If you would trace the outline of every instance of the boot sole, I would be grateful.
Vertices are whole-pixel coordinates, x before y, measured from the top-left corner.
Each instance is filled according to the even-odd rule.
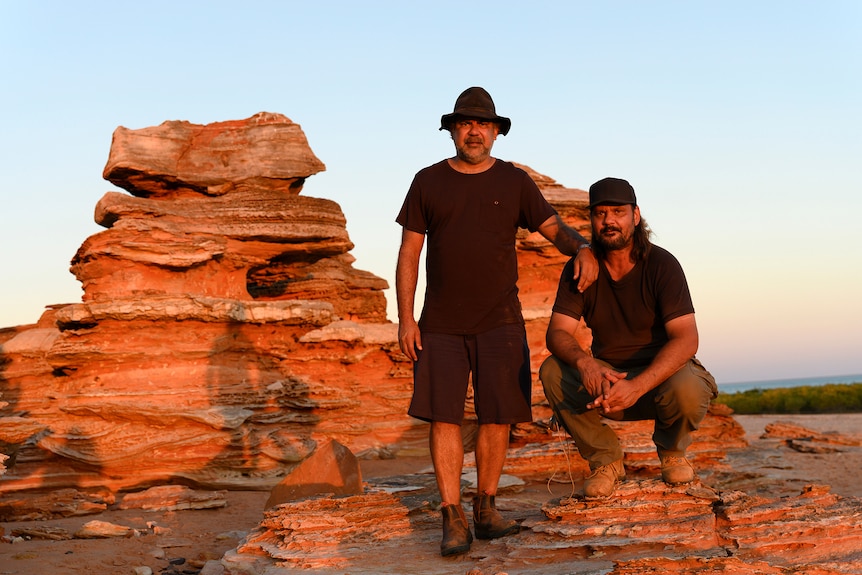
[[[476,528],[476,538],[479,539],[485,540],[498,538],[517,533],[520,531],[520,525],[516,524],[509,528],[499,531],[487,531]]]
[[[457,546],[446,549],[441,549],[441,556],[445,557],[455,555],[462,554],[468,552],[470,548],[470,542],[469,544]]]
[[[671,481],[664,479],[663,480],[667,485],[674,486],[683,485],[688,484],[694,482],[695,478],[691,478],[693,479],[689,479],[680,481]]]

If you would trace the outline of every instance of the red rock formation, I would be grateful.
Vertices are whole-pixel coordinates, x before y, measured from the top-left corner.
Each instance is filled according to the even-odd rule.
[[[85,287],[83,301],[48,311],[37,326],[0,333],[3,390],[9,404],[0,420],[0,439],[17,458],[0,483],[0,491],[70,487],[126,490],[179,480],[202,486],[268,489],[311,452],[318,441],[334,439],[365,455],[393,452],[410,443],[415,424],[405,417],[394,427],[390,414],[401,412],[409,392],[409,366],[397,348],[394,324],[382,323],[376,331],[387,334],[368,345],[323,338],[303,344],[302,337],[335,321],[385,322],[385,280],[353,268],[345,218],[335,202],[298,195],[306,179],[324,168],[309,148],[301,128],[280,114],[259,114],[246,120],[198,126],[176,121],[141,130],[117,129],[104,176],[131,194],[108,192],[96,206],[96,221],[108,229],[85,240],[72,261],[72,271]]]
[[[796,448],[802,443],[817,444],[825,444],[835,446],[857,446],[862,445],[862,437],[850,437],[832,433],[817,433],[798,425],[788,423],[777,422],[767,425],[762,436],[764,438],[780,438],[785,439],[790,446]]]
[[[380,557],[369,556],[369,551],[380,545],[396,543],[412,532],[407,508],[393,495],[378,492],[350,497],[313,499],[282,505],[266,511],[259,530],[249,536],[240,548],[240,554],[248,552],[256,556],[276,559],[281,565],[306,569],[341,568],[359,559],[370,559],[369,564],[385,570]]]
[[[219,196],[232,192],[241,186],[251,186],[285,193],[299,194],[306,178],[325,169],[324,164],[312,153],[301,127],[280,114],[260,113],[248,119],[200,125],[177,121],[168,121],[156,127],[133,131],[120,126],[114,133],[109,159],[103,173],[105,179],[137,196],[170,198],[192,194]]]
[[[862,501],[846,499],[830,493],[829,486],[808,486],[798,497],[775,499],[749,496],[741,492],[724,493],[717,509],[717,528],[725,544],[732,547],[736,556],[751,559],[763,559],[793,565],[840,563],[862,568]]]
[[[84,302],[131,300],[135,302],[161,296],[201,296],[245,300],[327,300],[341,318],[385,322],[384,280],[352,268],[351,244],[340,207],[332,201],[298,195],[306,179],[325,168],[311,151],[300,127],[281,115],[261,113],[246,120],[197,126],[182,122],[167,122],[157,127],[138,130],[116,129],[104,177],[133,195],[108,192],[96,206],[95,221],[108,229],[87,239],[72,260],[72,271],[84,286]]]
[[[265,507],[269,508],[279,504],[303,499],[323,493],[330,493],[337,496],[360,494],[364,491],[359,463],[355,456],[344,445],[331,441],[317,447],[314,452],[299,464],[271,490]]]
[[[404,476],[379,487],[372,483],[365,494],[346,498],[324,497],[281,505],[267,511],[261,525],[233,552],[227,553],[221,562],[229,575],[293,573],[295,568],[308,568],[323,573],[462,573],[479,574],[530,573],[534,575],[555,575],[559,573],[677,573],[706,575],[719,573],[784,574],[819,574],[856,573],[862,565],[862,520],[859,513],[862,501],[830,495],[828,488],[811,486],[798,496],[772,499],[754,497],[735,491],[722,493],[700,483],[671,487],[656,479],[626,479],[611,498],[585,501],[581,496],[551,500],[540,507],[518,506],[514,497],[503,495],[496,501],[505,514],[522,519],[521,533],[494,541],[475,541],[469,552],[454,562],[439,559],[439,511],[426,502],[431,488],[422,488],[422,478]]]

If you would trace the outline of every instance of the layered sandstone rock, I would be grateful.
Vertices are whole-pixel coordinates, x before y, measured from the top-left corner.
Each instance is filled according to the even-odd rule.
[[[298,569],[314,569],[316,573],[439,573],[466,572],[473,575],[587,573],[678,573],[707,575],[716,573],[811,574],[857,573],[862,564],[862,500],[836,496],[823,486],[808,486],[800,495],[778,498],[754,497],[738,491],[722,492],[699,482],[670,488],[657,478],[630,478],[621,483],[612,498],[587,500],[580,496],[557,498],[537,505],[504,493],[497,498],[498,509],[521,522],[521,533],[497,540],[475,541],[466,555],[445,562],[439,558],[439,512],[427,499],[432,496],[421,477],[405,476],[380,484],[371,483],[365,494],[343,498],[321,497],[283,504],[267,511],[261,524],[233,551],[226,554],[221,562],[229,575],[286,575]]]
[[[282,115],[261,113],[246,120],[198,126],[183,122],[167,122],[157,127],[138,130],[116,129],[104,177],[132,195],[109,192],[97,203],[95,221],[108,229],[87,239],[73,258],[71,270],[83,284],[85,301],[145,300],[155,296],[203,296],[243,301],[300,300],[326,300],[341,318],[385,322],[384,280],[352,267],[351,247],[342,210],[334,201],[298,195],[306,179],[325,168],[313,154],[300,127]]]
[[[243,186],[252,186],[288,194],[298,194],[308,177],[325,169],[324,165],[311,151],[301,127],[280,114],[260,113],[248,119],[197,125],[179,121],[168,121],[159,126],[140,130],[130,130],[121,126],[115,131],[108,161],[103,174],[107,180],[138,197],[173,197],[194,194],[217,196],[228,194]]]
[[[410,390],[409,365],[396,347],[396,326],[385,321],[384,279],[354,268],[345,218],[336,202],[300,195],[305,180],[325,168],[312,152],[299,125],[278,114],[259,114],[245,120],[200,126],[176,121],[140,130],[116,129],[104,177],[129,193],[109,192],[97,203],[95,220],[107,229],[88,238],[73,257],[71,270],[84,286],[83,302],[49,309],[37,325],[0,332],[0,374],[8,404],[0,421],[0,439],[14,462],[0,484],[2,492],[64,488],[129,490],[177,480],[202,486],[267,489],[323,441],[335,439],[361,454],[389,453],[421,440],[416,424],[404,418],[394,426],[391,414],[402,411]],[[381,335],[369,345],[340,340],[299,341],[307,334],[336,322],[375,322]]]

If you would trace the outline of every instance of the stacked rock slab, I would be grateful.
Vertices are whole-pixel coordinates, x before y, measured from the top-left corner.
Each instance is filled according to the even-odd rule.
[[[384,279],[352,268],[353,258],[347,254],[352,247],[341,208],[333,201],[299,195],[307,178],[325,169],[310,149],[301,128],[282,115],[262,113],[243,121],[196,126],[185,122],[167,122],[157,127],[140,130],[116,129],[104,177],[132,195],[109,192],[97,203],[95,221],[108,229],[87,239],[72,260],[72,271],[83,284],[85,301],[107,301],[188,295],[260,301],[297,300],[324,300],[332,304],[334,313],[343,318],[385,322]]]

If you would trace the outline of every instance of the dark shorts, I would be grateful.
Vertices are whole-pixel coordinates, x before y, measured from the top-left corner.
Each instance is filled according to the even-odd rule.
[[[520,324],[508,324],[477,335],[455,335],[435,333],[421,333],[423,349],[414,365],[414,391],[408,414],[422,420],[458,424],[462,424],[469,380],[472,373],[475,408],[479,424],[511,424],[531,421],[531,390],[532,384],[529,353],[524,326]]]

